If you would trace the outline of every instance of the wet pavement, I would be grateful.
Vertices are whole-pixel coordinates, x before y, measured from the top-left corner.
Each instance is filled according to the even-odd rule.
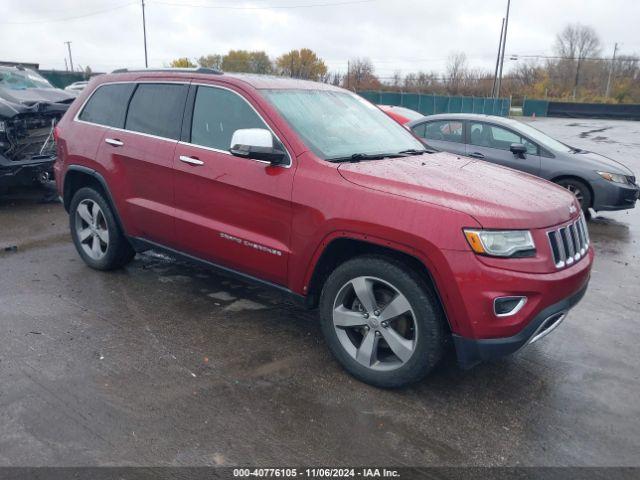
[[[158,254],[141,254],[124,270],[107,273],[93,271],[83,264],[69,240],[66,214],[60,204],[38,204],[41,192],[18,192],[0,201],[0,465],[374,465],[640,465],[640,436],[640,242],[640,210],[601,214],[589,224],[597,255],[589,292],[560,328],[550,336],[513,357],[462,371],[450,360],[421,384],[401,391],[382,391],[355,381],[336,364],[323,343],[315,315],[266,290],[238,282]],[[640,123],[593,120],[537,119],[534,125],[576,146],[600,152],[623,161],[640,174]]]

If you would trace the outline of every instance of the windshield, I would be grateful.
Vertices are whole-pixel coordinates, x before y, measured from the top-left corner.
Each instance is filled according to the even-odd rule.
[[[27,69],[23,70],[0,70],[0,86],[13,90],[21,90],[33,88],[45,88],[49,89],[54,88],[46,79],[42,77],[32,70]]]
[[[349,92],[316,90],[268,90],[263,93],[309,147],[320,157],[327,160],[342,158],[360,154],[365,155],[390,154],[410,150],[424,150],[424,146],[403,127],[390,118],[375,106],[358,96]]]
[[[527,124],[514,121],[513,123],[520,132],[550,150],[568,153],[573,151],[570,147],[556,140],[537,129]]]

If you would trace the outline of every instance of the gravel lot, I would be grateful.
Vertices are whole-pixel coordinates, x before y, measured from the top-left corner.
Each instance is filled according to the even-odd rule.
[[[554,334],[511,358],[461,371],[450,361],[420,385],[400,391],[382,391],[354,381],[332,359],[321,338],[315,315],[274,294],[153,253],[139,256],[126,270],[109,273],[92,271],[81,262],[69,239],[66,213],[60,204],[39,203],[42,192],[16,192],[0,201],[0,465],[372,465],[640,465],[640,348],[640,210],[601,214],[589,224],[597,255],[591,286],[586,296]],[[623,161],[640,175],[640,122],[592,120],[537,119],[535,126],[573,145],[597,151]]]

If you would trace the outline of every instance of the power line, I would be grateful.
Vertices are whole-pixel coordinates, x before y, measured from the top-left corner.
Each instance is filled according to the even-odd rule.
[[[517,60],[521,58],[530,58],[545,59],[568,60],[578,60],[578,57],[559,56],[547,55],[527,55],[514,54],[510,55],[510,60]],[[581,57],[580,60],[585,61],[603,61],[607,62],[614,61],[614,59],[605,57]],[[628,59],[637,59],[640,57],[634,56],[629,56]]]
[[[193,4],[177,3],[153,0],[153,4],[168,6],[195,8],[216,9],[239,10],[247,10],[245,11],[258,10],[285,9],[300,9],[305,8],[328,7],[348,5],[371,3],[379,0],[345,0],[332,2],[309,4],[283,5],[248,6],[234,6],[224,5],[202,4]]]
[[[127,7],[136,3],[137,2],[131,2],[119,5],[91,12],[85,14],[68,17],[54,19],[38,20],[32,21],[10,22],[0,22],[0,24],[9,25],[18,25],[41,24],[69,21],[88,17],[98,15],[109,12],[119,9]]]

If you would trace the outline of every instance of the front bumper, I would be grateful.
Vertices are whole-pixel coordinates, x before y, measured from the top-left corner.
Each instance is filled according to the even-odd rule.
[[[526,327],[517,334],[509,337],[489,339],[475,339],[467,338],[454,334],[453,338],[458,362],[462,368],[470,368],[481,362],[498,358],[509,355],[534,342],[550,333],[561,323],[568,311],[582,299],[587,289],[586,283],[582,288],[568,297],[540,311]]]
[[[55,160],[55,156],[42,158],[18,161],[13,161],[0,154],[0,186],[6,187],[16,185],[27,184],[37,178],[40,173],[45,172],[53,176],[53,167]]]
[[[635,207],[636,202],[640,196],[640,187],[636,184],[628,184],[624,185],[610,182],[603,179],[593,183],[594,191],[594,196],[593,209],[597,211],[609,211],[629,209]]]

